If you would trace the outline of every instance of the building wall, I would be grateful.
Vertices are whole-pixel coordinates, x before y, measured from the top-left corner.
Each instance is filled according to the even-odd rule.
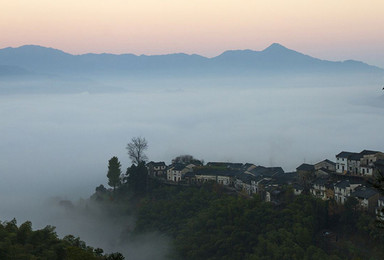
[[[373,175],[374,167],[374,162],[378,161],[376,160],[384,159],[384,154],[380,152],[379,153],[367,155],[364,155],[363,158],[360,159],[360,174],[366,176],[371,176]]]
[[[338,158],[337,156],[336,161],[336,172],[339,173],[345,173],[348,169],[348,162],[347,158]]]
[[[320,168],[324,168],[329,170],[331,171],[335,171],[336,169],[335,165],[332,164],[326,161],[321,161],[323,162],[320,162],[314,165],[315,169],[315,170],[319,170]]]
[[[347,166],[348,164],[348,170],[351,174],[360,175],[360,159],[359,161],[353,160],[348,160]]]

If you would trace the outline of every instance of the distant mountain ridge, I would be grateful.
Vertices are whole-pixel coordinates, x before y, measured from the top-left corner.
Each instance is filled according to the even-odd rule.
[[[230,50],[212,58],[208,58],[194,54],[190,55],[182,53],[159,55],[109,54],[91,54],[73,55],[56,49],[33,45],[27,45],[16,48],[9,48],[0,49],[0,75],[6,74],[12,68],[18,68],[19,73],[27,71],[37,73],[72,74],[95,73],[131,75],[151,73],[186,74],[191,75],[210,74],[215,75],[225,73],[226,75],[272,73],[384,73],[383,69],[357,61],[342,61],[337,62],[318,59],[287,48],[275,42],[263,51],[243,50]]]

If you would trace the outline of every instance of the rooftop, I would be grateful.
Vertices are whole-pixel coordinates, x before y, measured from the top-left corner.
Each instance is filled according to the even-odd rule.
[[[233,177],[238,175],[242,173],[241,171],[227,168],[223,168],[207,167],[197,167],[193,169],[194,174],[197,175],[207,175],[224,176],[228,176]]]
[[[347,158],[352,154],[354,153],[350,152],[343,151],[341,152],[335,156],[337,157],[335,158]]]
[[[152,162],[147,163],[147,165],[158,166],[166,166],[165,162],[156,162],[150,161]]]
[[[368,199],[378,194],[378,191],[372,188],[362,187],[358,187],[355,191],[351,193],[351,196],[363,199]]]
[[[285,173],[284,172],[284,170],[280,167],[270,167],[258,166],[253,169],[249,171],[252,175],[257,176],[271,177],[277,174]]]
[[[298,167],[295,169],[298,171],[313,171],[315,170],[314,165],[304,163],[302,164]]]
[[[324,162],[334,165],[336,165],[336,163],[332,161],[328,160],[330,159],[326,159],[324,160],[319,162],[314,165],[316,165]]]
[[[243,163],[238,163],[222,162],[209,162],[208,161],[207,166],[220,167],[224,167],[228,168],[237,169],[243,168]]]

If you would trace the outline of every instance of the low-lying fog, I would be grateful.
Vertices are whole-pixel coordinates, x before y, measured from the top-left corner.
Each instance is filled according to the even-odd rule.
[[[108,245],[114,235],[112,231],[108,233],[100,226],[103,221],[91,221],[84,217],[57,217],[62,214],[53,207],[47,207],[48,198],[57,196],[76,201],[80,198],[88,198],[99,184],[107,185],[107,163],[112,156],[118,156],[122,164],[123,173],[130,164],[125,147],[132,137],[141,136],[148,140],[149,146],[147,153],[149,160],[170,162],[176,155],[189,154],[206,162],[212,161],[247,162],[267,166],[282,166],[285,171],[292,171],[303,162],[314,163],[327,158],[333,160],[335,155],[342,150],[359,152],[364,149],[384,150],[382,139],[384,126],[384,99],[380,85],[367,85],[361,84],[329,87],[319,84],[315,86],[285,87],[283,83],[273,87],[266,85],[254,87],[250,84],[245,87],[235,84],[223,87],[215,85],[195,86],[190,82],[188,86],[163,84],[132,88],[120,83],[126,91],[106,93],[46,94],[28,94],[0,95],[0,175],[0,220],[5,221],[16,217],[19,224],[30,219],[36,229],[50,224],[56,226],[60,237],[69,233],[80,237],[92,246],[118,251],[124,250]],[[118,232],[119,226],[113,223],[111,230]],[[103,243],[94,237],[105,235]],[[149,241],[164,241],[158,238]],[[164,243],[160,248],[167,248]]]

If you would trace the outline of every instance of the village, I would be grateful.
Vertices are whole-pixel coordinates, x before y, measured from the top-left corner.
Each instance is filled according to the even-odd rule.
[[[342,151],[335,156],[336,162],[326,159],[314,164],[308,164],[304,163],[297,167],[295,172],[286,172],[280,167],[266,167],[249,163],[209,162],[204,165],[201,161],[195,159],[182,161],[174,160],[168,166],[163,162],[147,162],[148,171],[150,176],[170,185],[183,185],[187,186],[200,185],[206,182],[214,182],[224,187],[228,190],[248,196],[256,194],[264,201],[279,204],[281,198],[289,187],[293,191],[293,195],[310,194],[323,200],[333,200],[339,204],[343,204],[350,198],[354,198],[358,202],[357,209],[373,214],[383,219],[384,197],[373,185],[376,178],[384,173],[384,153],[378,151],[364,150],[358,153]]]

